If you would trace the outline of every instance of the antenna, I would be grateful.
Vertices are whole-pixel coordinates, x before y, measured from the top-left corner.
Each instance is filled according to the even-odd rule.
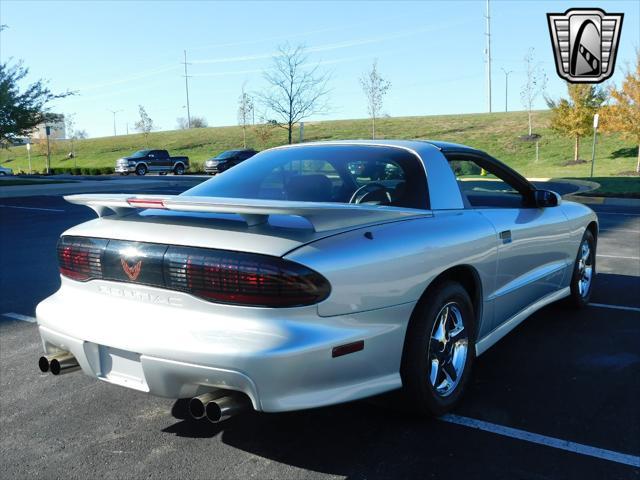
[[[488,112],[492,112],[492,98],[491,75],[491,43],[490,20],[490,0],[486,0],[486,13],[485,17],[486,21],[486,30],[485,34],[486,38],[486,45],[485,52],[486,60],[487,90],[487,104]]]
[[[189,77],[187,67],[191,63],[187,63],[187,53],[184,49],[184,62],[182,62],[184,65],[184,74],[185,82],[186,96],[187,118],[188,124],[188,128],[191,128],[190,115],[189,91],[188,79]]]

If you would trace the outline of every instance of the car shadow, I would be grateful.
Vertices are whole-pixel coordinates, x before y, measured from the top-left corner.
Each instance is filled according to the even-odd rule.
[[[450,442],[442,442],[430,452],[425,452],[425,444],[435,443],[436,438],[442,435],[444,424],[432,418],[421,418],[402,410],[399,395],[395,392],[367,400],[354,402],[331,407],[274,414],[250,412],[238,416],[219,424],[189,419],[186,410],[186,400],[179,400],[174,405],[172,414],[180,421],[164,429],[163,432],[189,438],[211,438],[220,435],[222,442],[233,447],[267,459],[303,469],[351,478],[405,478],[414,476],[416,459],[429,462],[450,454],[453,448]],[[425,474],[424,466],[419,470]]]

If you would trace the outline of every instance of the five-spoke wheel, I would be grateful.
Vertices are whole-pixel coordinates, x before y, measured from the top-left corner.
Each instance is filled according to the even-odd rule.
[[[596,271],[596,242],[594,237],[590,230],[586,230],[581,241],[574,265],[573,273],[570,286],[571,292],[569,299],[569,303],[576,307],[582,307],[588,304],[591,296],[593,281]]]
[[[475,313],[469,293],[459,282],[448,280],[434,284],[417,305],[410,321],[406,336],[401,368],[403,387],[412,407],[419,412],[440,415],[452,409],[461,397],[470,377],[470,372],[475,356]]]

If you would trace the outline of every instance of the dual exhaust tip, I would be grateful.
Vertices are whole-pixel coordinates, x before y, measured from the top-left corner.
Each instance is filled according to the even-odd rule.
[[[238,392],[234,392],[219,390],[220,391],[209,392],[193,398],[189,401],[188,409],[191,417],[198,420],[205,418],[213,423],[218,423],[228,419],[237,414],[249,409],[251,405],[247,396]]]
[[[248,397],[242,393],[225,390],[219,390],[210,392],[191,398],[188,405],[188,411],[192,418],[199,420],[205,418],[213,423],[218,423],[226,420],[237,414],[249,409],[251,407],[251,403]],[[70,352],[62,351],[54,354],[41,356],[38,361],[38,365],[41,372],[45,373],[50,372],[54,375],[59,375],[74,372],[81,368],[76,358]]]
[[[75,357],[69,352],[63,351],[54,354],[41,356],[38,361],[38,365],[41,372],[45,373],[50,372],[54,375],[59,375],[74,372],[81,369]]]

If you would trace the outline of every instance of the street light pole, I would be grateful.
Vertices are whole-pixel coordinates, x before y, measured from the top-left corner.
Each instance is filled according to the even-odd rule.
[[[190,113],[189,92],[188,79],[189,78],[187,66],[190,64],[187,61],[187,53],[184,49],[184,63],[183,61],[184,67],[185,86],[186,92],[186,101],[187,115],[188,127],[190,130],[191,126]]]
[[[117,136],[116,125],[116,114],[121,112],[124,110],[109,110],[113,115],[113,135],[116,136]]]
[[[502,69],[503,73],[504,71],[505,77],[505,112],[508,112],[508,80],[509,74],[514,72],[512,70],[508,71],[503,68]]]

